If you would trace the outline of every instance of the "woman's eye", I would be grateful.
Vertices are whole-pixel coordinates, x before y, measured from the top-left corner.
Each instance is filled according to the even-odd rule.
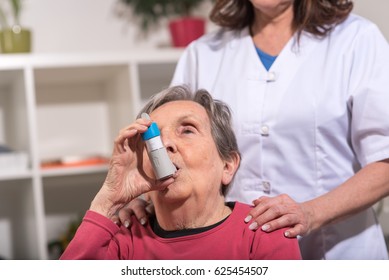
[[[186,127],[182,127],[181,132],[183,134],[191,134],[195,132],[195,129],[194,128],[189,126],[184,126]]]
[[[194,132],[190,129],[186,129],[188,128],[184,129],[183,130],[184,135],[185,134],[190,134]]]

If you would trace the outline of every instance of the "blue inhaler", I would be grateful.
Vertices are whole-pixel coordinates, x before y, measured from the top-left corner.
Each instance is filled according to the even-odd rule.
[[[160,135],[160,131],[156,123],[153,121],[147,131],[141,134],[142,138],[145,142],[149,157],[156,177],[156,179],[160,180],[168,178],[172,176],[176,172],[176,168],[171,161],[167,153],[167,151],[162,142]],[[141,117],[144,119],[151,119],[147,113],[142,113]]]

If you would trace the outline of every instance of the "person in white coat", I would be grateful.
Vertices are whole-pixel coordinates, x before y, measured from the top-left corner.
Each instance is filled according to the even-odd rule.
[[[287,238],[299,236],[303,259],[388,259],[383,233],[371,206],[389,194],[389,46],[376,25],[351,13],[353,5],[351,1],[326,0],[249,0],[217,0],[211,13],[211,19],[222,28],[199,39],[188,46],[178,64],[171,85],[185,84],[194,89],[207,89],[215,98],[227,102],[233,111],[234,127],[242,157],[241,167],[227,196],[227,200],[236,200],[257,205],[246,218],[249,227],[254,230],[272,231],[287,226],[291,227],[284,233]]]

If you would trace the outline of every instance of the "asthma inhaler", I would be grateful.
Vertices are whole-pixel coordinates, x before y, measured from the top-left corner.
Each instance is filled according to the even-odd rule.
[[[153,121],[147,131],[141,134],[142,138],[145,142],[148,153],[155,175],[158,180],[165,179],[172,176],[176,172],[176,168],[171,161],[167,153],[166,149],[163,145],[160,135],[160,131],[156,123]],[[142,113],[141,116],[144,119],[151,119],[147,113]]]

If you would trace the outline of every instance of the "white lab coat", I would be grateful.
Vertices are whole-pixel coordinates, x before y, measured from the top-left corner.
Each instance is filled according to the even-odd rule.
[[[251,203],[253,199],[264,195],[271,196],[286,193],[299,202],[305,201],[321,195],[338,186],[354,174],[360,167],[372,162],[389,158],[389,46],[378,29],[373,23],[351,14],[348,19],[340,25],[326,39],[318,39],[308,34],[303,34],[300,43],[296,44],[296,38],[291,38],[268,72],[260,61],[247,28],[241,31],[220,31],[208,34],[188,46],[178,64],[171,85],[187,84],[193,89],[206,88],[215,98],[227,102],[232,109],[234,126],[242,156],[241,165],[226,199]],[[371,208],[336,225],[326,226],[299,241],[305,259],[388,259],[383,233]]]

